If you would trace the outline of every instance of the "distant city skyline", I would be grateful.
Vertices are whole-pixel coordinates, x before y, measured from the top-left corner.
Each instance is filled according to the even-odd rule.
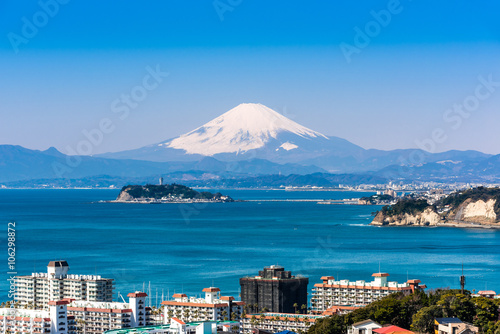
[[[0,65],[2,97],[0,127],[0,144],[10,144],[44,150],[52,145],[64,153],[85,137],[84,132],[104,126],[109,130],[100,144],[95,146],[94,154],[132,149],[164,141],[195,129],[241,103],[262,103],[300,124],[326,135],[344,138],[364,148],[387,149],[432,147],[435,152],[450,150],[474,150],[500,155],[500,70],[498,61],[500,54],[500,23],[496,18],[500,4],[490,0],[478,5],[462,0],[451,5],[427,1],[391,0],[336,4],[289,2],[281,4],[258,1],[210,1],[195,5],[191,3],[150,1],[142,3],[103,4],[93,0],[85,2],[43,0],[26,4],[8,0],[0,5]]]

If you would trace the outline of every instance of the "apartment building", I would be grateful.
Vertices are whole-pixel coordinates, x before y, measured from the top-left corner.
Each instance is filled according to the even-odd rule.
[[[314,324],[317,319],[323,318],[323,315],[294,314],[275,313],[265,313],[261,314],[249,314],[244,317],[241,322],[242,323],[241,332],[244,334],[252,334],[254,329],[257,328],[268,332],[275,333],[287,330],[297,333],[301,332],[305,332]]]
[[[0,333],[43,334],[76,334],[77,328],[75,318],[69,315],[67,309],[68,301],[50,301],[48,304],[48,310],[32,310],[21,308],[4,308],[0,309]]]
[[[307,305],[307,288],[309,280],[305,277],[294,277],[290,271],[285,271],[283,267],[276,265],[272,265],[261,270],[257,276],[240,278],[241,294],[242,301],[252,308],[252,312],[259,312],[265,309],[269,312],[286,313],[295,313],[297,308],[293,306],[297,304],[300,312],[306,312],[302,305]]]
[[[161,325],[126,329],[106,331],[104,334],[139,334],[137,333],[146,334],[219,334],[240,334],[240,323],[235,321],[213,322],[202,322],[186,323],[181,320],[174,317],[170,321],[170,323]]]
[[[189,297],[185,294],[173,294],[174,300],[166,301],[162,302],[165,324],[169,323],[173,317],[185,322],[204,321],[217,321],[240,320],[243,312],[244,303],[240,301],[235,301],[235,298],[231,296],[221,296],[219,288],[213,287],[202,289],[206,296],[203,298]]]
[[[68,298],[68,314],[74,317],[78,328],[78,333],[89,334],[100,334],[105,331],[147,326],[153,324],[151,317],[151,309],[145,305],[147,294],[142,292],[135,292],[127,295],[129,299],[129,303],[119,302],[100,302],[76,301]]]
[[[409,294],[417,290],[424,290],[426,286],[420,284],[421,280],[409,280],[405,283],[391,282],[388,281],[389,274],[385,273],[373,273],[374,280],[370,283],[363,280],[353,281],[344,280],[336,281],[332,276],[326,276],[321,278],[322,282],[314,285],[311,301],[312,312],[316,314],[320,314],[335,306],[347,306],[362,307],[367,305],[374,301],[394,293],[401,292]]]
[[[78,300],[82,300],[102,302],[112,302],[114,284],[113,279],[103,278],[98,275],[76,275],[68,274],[69,266],[66,261],[52,261],[48,264],[46,273],[32,273],[31,276],[16,276],[15,281],[16,291],[14,299],[19,302],[21,306],[39,309],[48,309],[48,302],[61,300],[67,298]]]

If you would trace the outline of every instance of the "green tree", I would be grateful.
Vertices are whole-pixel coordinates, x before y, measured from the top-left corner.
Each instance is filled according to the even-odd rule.
[[[477,327],[484,328],[489,327],[488,324],[491,321],[498,321],[498,305],[494,300],[483,297],[479,297],[473,299],[475,310],[475,318],[473,322]]]
[[[309,328],[308,334],[343,334],[347,332],[347,327],[342,316],[334,314],[333,316],[326,318],[318,319],[314,325]]]
[[[460,293],[455,293],[451,290],[450,292],[442,296],[440,300],[437,305],[441,307],[443,312],[443,317],[456,317],[463,321],[468,322],[472,322],[474,318],[475,314],[475,307],[469,295],[464,295]]]
[[[413,317],[413,321],[411,327],[411,329],[420,333],[432,333],[434,330],[434,319],[437,318],[443,317],[443,313],[442,308],[437,305],[433,305],[431,306],[425,307],[418,311]]]

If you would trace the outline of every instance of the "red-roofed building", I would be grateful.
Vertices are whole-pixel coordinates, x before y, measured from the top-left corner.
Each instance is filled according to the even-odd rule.
[[[376,273],[372,274],[372,277],[386,277],[391,276],[387,273]]]
[[[349,306],[334,306],[332,307],[331,307],[322,313],[321,315],[326,316],[330,316],[334,314],[341,315],[343,315],[351,312],[360,308],[361,307]]]
[[[496,292],[492,290],[485,290],[481,291],[478,291],[477,295],[488,298],[495,298],[496,294]]]
[[[373,333],[382,334],[414,334],[414,332],[407,330],[397,326],[392,326],[394,325],[390,326],[384,327],[377,329],[373,329]]]
[[[177,318],[173,317],[172,319],[171,317],[171,323],[174,322],[181,325],[185,325],[187,324],[183,321]]]

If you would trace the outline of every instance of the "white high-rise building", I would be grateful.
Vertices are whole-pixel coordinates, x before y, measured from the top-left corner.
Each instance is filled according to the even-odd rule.
[[[139,327],[149,326],[154,324],[151,317],[151,309],[145,305],[147,294],[138,291],[133,293],[128,293],[129,302],[95,302],[67,300],[69,302],[68,309],[68,314],[74,318],[81,333],[90,334],[101,334],[106,331]]]
[[[103,278],[98,275],[76,275],[68,274],[69,266],[66,261],[52,261],[48,264],[46,273],[32,273],[31,276],[16,276],[15,281],[16,291],[14,299],[19,302],[21,306],[30,308],[47,309],[49,301],[58,301],[67,298],[78,300],[82,300],[104,302],[112,302],[114,284],[113,279]]]
[[[37,334],[41,333],[46,334],[76,334],[76,322],[74,316],[68,316],[67,306],[69,301],[52,301],[48,303],[48,310],[31,310],[20,308],[4,308],[0,309],[0,333],[10,333]]]
[[[171,319],[176,318],[184,322],[203,321],[225,321],[232,320],[239,321],[243,312],[244,302],[240,301],[235,301],[235,298],[231,296],[220,296],[220,289],[215,287],[202,289],[205,294],[205,298],[188,297],[186,294],[173,294],[174,300],[162,302],[165,324],[170,323]]]
[[[322,283],[315,284],[311,300],[312,310],[314,314],[320,314],[336,306],[346,306],[363,307],[373,302],[390,294],[400,292],[407,293],[411,293],[417,290],[425,289],[426,285],[420,285],[421,280],[409,280],[404,283],[392,282],[388,281],[389,274],[385,273],[373,273],[374,280],[370,283],[363,280],[353,281],[344,280],[336,281],[333,277],[329,276],[321,277]]]

